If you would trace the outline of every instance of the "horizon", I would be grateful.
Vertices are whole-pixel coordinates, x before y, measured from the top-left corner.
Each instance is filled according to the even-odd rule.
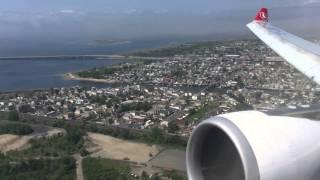
[[[143,42],[146,46],[139,45],[133,49],[145,48],[149,44],[153,48],[175,43],[181,43],[191,41],[241,39],[250,39],[255,36],[244,26],[252,20],[257,10],[261,7],[269,7],[272,23],[294,34],[308,39],[320,37],[318,30],[320,26],[312,21],[320,17],[320,2],[316,0],[287,0],[280,2],[272,0],[266,2],[249,0],[241,3],[228,0],[223,2],[204,0],[197,2],[177,0],[173,1],[150,2],[146,0],[134,1],[125,0],[117,1],[113,0],[107,2],[99,0],[90,1],[80,0],[76,4],[71,1],[57,2],[35,0],[13,1],[5,0],[0,3],[0,22],[3,26],[0,30],[0,56],[33,55],[66,55],[84,51],[90,54],[104,51],[108,54],[121,51],[117,50],[124,41],[134,44]],[[98,43],[96,41],[117,42],[121,44]],[[134,48],[123,44],[125,50]],[[158,45],[152,45],[152,41]]]

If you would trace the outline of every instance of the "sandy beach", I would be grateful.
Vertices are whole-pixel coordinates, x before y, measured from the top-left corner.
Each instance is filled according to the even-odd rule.
[[[69,80],[85,81],[95,82],[102,83],[119,83],[119,81],[106,79],[100,79],[88,78],[84,78],[80,77],[73,73],[68,73],[63,75],[64,79]]]

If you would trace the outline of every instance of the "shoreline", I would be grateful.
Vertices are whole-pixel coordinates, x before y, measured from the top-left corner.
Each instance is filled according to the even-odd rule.
[[[152,57],[134,56],[130,56],[120,55],[114,54],[116,55],[66,55],[48,56],[27,56],[9,57],[0,57],[0,60],[29,60],[42,59],[44,60],[49,59],[47,60],[54,59],[66,59],[64,58],[70,59],[89,58],[95,59],[106,60],[111,60],[109,59],[116,60],[165,60],[169,58],[170,57]]]
[[[108,79],[104,79],[88,78],[79,77],[76,73],[72,72],[68,72],[62,75],[64,80],[68,80],[83,81],[101,83],[107,83],[109,84],[122,83],[121,81]],[[149,57],[131,56],[127,56],[115,55],[117,56],[112,55],[112,57],[117,57],[117,59],[122,60],[122,59],[133,60],[166,60],[169,58],[167,57]],[[97,56],[95,57],[102,60],[107,56],[99,56],[99,58]],[[109,56],[108,56],[109,58],[111,57]],[[1,57],[0,59],[1,61]]]
[[[73,73],[69,73],[71,72],[64,74],[63,77],[65,80],[69,80],[84,81],[94,82],[101,83],[110,83],[108,84],[120,83],[120,81],[113,80],[107,79],[102,79],[88,78],[84,78],[80,77],[77,75]]]

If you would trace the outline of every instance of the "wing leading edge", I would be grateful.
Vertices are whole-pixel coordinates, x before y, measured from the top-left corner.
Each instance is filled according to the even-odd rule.
[[[258,13],[254,21],[248,24],[247,23],[247,27],[259,38],[270,47],[278,54],[286,60],[297,69],[318,84],[320,84],[320,46],[305,40],[301,38],[291,34],[271,25],[268,21],[268,11],[266,8],[262,8]]]

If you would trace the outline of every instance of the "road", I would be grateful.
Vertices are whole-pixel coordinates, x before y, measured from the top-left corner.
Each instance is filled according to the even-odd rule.
[[[80,156],[80,154],[76,154],[73,156],[76,161],[76,179],[79,180],[84,180],[84,178],[82,164],[83,157]]]
[[[310,107],[306,108],[298,107],[295,109],[284,108],[280,108],[272,110],[265,112],[266,113],[270,115],[279,116],[292,116],[297,117],[295,116],[302,117],[308,117],[308,114],[320,113],[320,104],[312,104],[314,105],[310,105]]]

